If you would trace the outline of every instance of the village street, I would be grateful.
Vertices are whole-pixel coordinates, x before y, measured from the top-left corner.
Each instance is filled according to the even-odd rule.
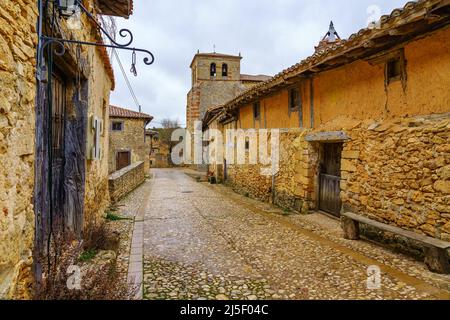
[[[228,187],[197,182],[180,169],[152,169],[152,178],[123,201],[121,212],[143,216],[143,299],[355,299],[433,299],[450,297],[448,285],[450,277],[430,273],[423,264],[412,259],[364,241],[351,242],[342,239],[339,222],[320,214],[306,216],[289,215],[275,207],[235,194]],[[367,268],[373,264],[381,268],[381,289],[367,289]]]

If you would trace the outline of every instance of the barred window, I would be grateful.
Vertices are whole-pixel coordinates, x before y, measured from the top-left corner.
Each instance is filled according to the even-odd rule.
[[[112,125],[112,131],[123,131],[123,122],[113,122]]]

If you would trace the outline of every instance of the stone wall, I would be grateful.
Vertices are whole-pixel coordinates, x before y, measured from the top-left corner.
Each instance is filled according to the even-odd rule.
[[[137,162],[127,167],[113,173],[109,178],[109,191],[111,199],[113,203],[117,202],[136,188],[145,181],[145,177],[144,162]]]
[[[35,208],[33,208],[33,198],[35,174],[36,86],[35,74],[37,38],[36,27],[38,13],[36,0],[0,0],[0,298],[30,298],[34,280],[31,275],[32,256],[35,222]],[[94,115],[107,121],[106,107],[109,103],[109,93],[113,86],[112,72],[103,51],[97,48],[83,46],[81,53],[81,60],[74,63],[83,61],[82,73],[87,79],[85,87],[89,87],[87,106],[86,117]],[[84,201],[85,205],[84,215],[85,219],[102,214],[108,203],[108,178],[107,159],[87,161]],[[63,19],[60,24],[60,31],[64,38],[98,42],[99,38],[90,21],[83,15],[81,30],[69,29]],[[74,46],[68,46],[64,57],[55,59],[55,63],[65,72],[69,70],[74,56]],[[73,120],[77,117],[73,104],[67,103],[67,117]],[[100,140],[102,150],[107,150],[108,137],[104,134]],[[93,139],[91,131],[87,130],[88,139]],[[89,6],[93,5],[93,0],[84,2]],[[67,63],[63,66],[58,64],[63,59]],[[68,85],[75,82],[68,80]],[[73,87],[68,91],[73,94]]]
[[[450,113],[424,117],[381,121],[352,122],[345,128],[340,127],[351,139],[345,142],[341,162],[341,197],[344,209],[367,216],[373,219],[450,242]],[[304,213],[317,209],[319,163],[321,155],[321,143],[317,142],[311,143],[304,140],[307,133],[320,132],[311,130],[290,129],[282,131],[280,138],[280,170],[273,180],[260,174],[261,165],[228,165],[228,178],[226,183],[239,193],[265,201],[272,202],[284,208]],[[328,127],[334,129],[338,127]]]
[[[364,123],[349,132],[352,140],[344,145],[342,164],[342,171],[341,196],[345,209],[360,213],[374,219],[450,242],[450,114],[432,116],[370,124]]]
[[[226,183],[232,187],[236,192],[264,201],[276,204],[284,208],[300,212],[307,213],[310,208],[314,208],[315,204],[314,197],[315,193],[314,184],[314,177],[317,165],[317,156],[313,155],[316,150],[315,146],[304,141],[304,137],[308,131],[304,129],[285,129],[280,131],[280,158],[279,171],[275,177],[261,175],[261,169],[268,166],[256,165],[227,165],[227,179]]]
[[[143,162],[145,167],[146,172],[148,171],[150,162],[149,157],[151,148],[150,141],[144,141],[144,129],[145,121],[141,119],[117,118],[111,118],[109,128],[110,128],[109,143],[109,173],[116,171],[116,153],[120,151],[131,151],[131,163],[139,162]],[[123,131],[112,131],[111,126],[113,121],[123,122]],[[145,139],[151,140],[150,136]]]
[[[34,181],[34,139],[35,117],[34,108],[36,87],[35,82],[35,49],[37,42],[36,28],[37,10],[36,1],[30,0],[0,0],[0,298],[29,298],[29,289],[32,284],[31,272],[32,258],[32,250],[34,235],[34,215],[32,201]]]

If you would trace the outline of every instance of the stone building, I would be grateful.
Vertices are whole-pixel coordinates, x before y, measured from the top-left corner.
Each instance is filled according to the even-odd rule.
[[[211,165],[210,169],[219,180],[224,180],[237,191],[303,213],[316,209],[339,217],[342,211],[353,212],[372,219],[444,241],[450,241],[450,88],[450,21],[448,0],[425,0],[407,3],[404,7],[382,17],[379,24],[363,29],[344,40],[336,38],[334,25],[324,38],[313,55],[231,100],[218,110],[213,108],[204,115],[204,129],[217,128],[225,134],[226,129],[280,129],[280,170],[276,175],[267,177],[260,174],[261,165],[233,165],[231,159]],[[251,146],[246,146],[248,156]]]
[[[44,65],[37,66],[37,55],[38,35],[37,24],[39,13],[37,4],[42,3],[34,0],[0,0],[0,265],[0,298],[30,298],[35,284],[41,280],[45,269],[41,259],[50,254],[52,241],[56,232],[68,232],[80,237],[85,224],[97,219],[108,205],[108,159],[102,156],[101,150],[107,150],[108,133],[101,129],[103,123],[107,123],[110,91],[114,89],[114,75],[106,50],[100,47],[67,44],[63,55],[57,44],[49,45],[43,53]],[[52,10],[54,3],[50,1],[48,7],[43,7],[43,35],[99,43],[103,41],[96,22],[81,14],[80,26],[75,28],[56,10]],[[95,17],[100,13],[113,16],[128,17],[132,10],[131,1],[122,1],[111,8],[108,0],[88,0],[82,2]],[[51,19],[57,22],[58,28],[50,24]]]
[[[122,169],[136,162],[144,162],[145,173],[149,168],[149,157],[151,149],[150,140],[146,133],[146,126],[152,121],[153,117],[146,114],[110,105],[109,110],[110,127],[109,144],[109,172],[111,173]]]
[[[167,168],[171,167],[170,150],[170,146],[165,143],[161,141],[161,137],[160,130],[156,129],[152,130],[148,130],[148,134],[151,138],[150,166],[152,168]]]
[[[194,122],[201,120],[208,109],[212,107],[219,106],[232,99],[247,89],[271,77],[262,75],[254,76],[241,74],[241,61],[243,57],[216,53],[196,53],[190,66],[192,74],[192,87],[187,97],[187,110],[186,117],[188,130],[192,131],[194,128]]]

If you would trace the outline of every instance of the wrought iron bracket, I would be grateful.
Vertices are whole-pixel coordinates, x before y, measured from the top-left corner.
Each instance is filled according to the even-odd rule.
[[[145,65],[152,65],[155,60],[154,56],[150,51],[143,49],[132,47],[130,47],[134,39],[132,32],[127,29],[121,29],[118,34],[123,38],[129,38],[128,42],[121,44],[116,41],[102,26],[97,20],[83,5],[80,0],[76,0],[76,4],[80,7],[81,11],[86,14],[90,20],[94,22],[104,36],[106,36],[111,42],[111,44],[99,43],[74,40],[51,37],[43,35],[43,17],[44,11],[43,4],[43,0],[39,0],[38,4],[39,8],[39,12],[38,31],[39,39],[37,57],[37,72],[36,76],[39,81],[42,81],[46,79],[46,71],[44,53],[47,47],[50,46],[57,45],[57,48],[54,49],[54,53],[59,56],[63,56],[65,54],[66,50],[65,44],[74,44],[90,46],[101,47],[123,50],[132,51],[133,55],[132,67],[131,69],[133,74],[137,76],[136,67],[136,53],[140,52],[148,55],[142,59]]]

